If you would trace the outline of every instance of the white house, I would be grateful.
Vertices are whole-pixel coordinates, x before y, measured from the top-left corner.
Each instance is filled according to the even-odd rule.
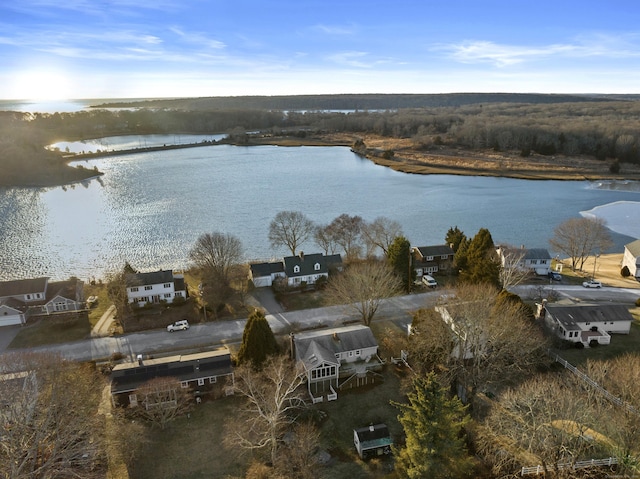
[[[20,309],[20,305],[18,301],[12,298],[0,299],[0,327],[4,326],[19,325],[25,324],[26,320],[24,312]]]
[[[379,375],[376,371],[380,369],[383,363],[378,354],[378,344],[370,328],[362,324],[342,327],[310,331],[291,335],[292,355],[301,374],[306,375],[309,393],[314,403],[321,402],[326,398],[328,401],[337,399],[337,390],[346,387],[351,387],[369,383],[375,380]]]
[[[278,278],[282,278],[286,279],[287,285],[293,287],[303,284],[312,285],[316,283],[321,277],[328,278],[330,272],[333,268],[340,269],[342,265],[342,260],[340,254],[328,255],[317,253],[306,255],[302,251],[296,256],[291,256],[285,257],[280,261],[261,263],[250,263],[250,278],[253,282],[255,287],[262,287],[271,286]]]
[[[610,344],[611,334],[629,334],[633,317],[626,306],[621,304],[580,304],[576,305],[552,304],[544,302],[538,305],[537,316],[543,320],[547,326],[558,338],[575,343],[580,343],[584,346],[590,346],[598,344]]]
[[[126,288],[128,300],[131,305],[133,303],[142,306],[146,304],[158,304],[162,302],[171,303],[177,298],[186,299],[186,287],[183,274],[174,274],[172,270],[162,270],[153,272],[128,274],[126,277]]]
[[[629,270],[630,274],[637,279],[640,280],[640,239],[639,239],[625,245],[624,249],[624,253],[622,263],[622,267],[626,266]]]
[[[256,288],[263,287],[270,287],[276,278],[285,276],[284,269],[284,264],[281,260],[280,262],[272,262],[250,263],[249,280],[250,278]]]
[[[523,245],[520,249],[506,246],[498,246],[496,250],[500,259],[503,268],[510,267],[514,267],[524,271],[530,271],[537,275],[547,276],[551,270],[552,259],[547,249],[539,248],[526,249]]]

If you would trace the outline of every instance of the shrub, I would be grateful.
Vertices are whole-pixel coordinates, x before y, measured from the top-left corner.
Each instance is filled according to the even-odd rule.
[[[636,306],[639,307],[640,307],[640,298],[638,298],[635,303]]]
[[[626,278],[630,276],[630,272],[628,267],[626,265],[621,269],[621,273],[620,273],[622,277]]]
[[[617,160],[613,161],[609,168],[609,171],[614,174],[616,174],[620,172],[620,163],[618,159],[615,159]]]

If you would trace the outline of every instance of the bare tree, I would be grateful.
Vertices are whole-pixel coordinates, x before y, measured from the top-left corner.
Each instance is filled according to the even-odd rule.
[[[232,267],[241,261],[243,252],[241,241],[233,235],[216,232],[202,234],[197,240],[190,252],[189,256],[192,262],[203,271],[204,275],[210,275],[219,279],[223,284],[228,285],[230,281],[230,272]]]
[[[478,450],[494,467],[494,473],[502,477],[517,470],[524,465],[536,466],[541,465],[544,470],[545,477],[573,477],[574,472],[571,468],[561,469],[560,464],[571,464],[580,459],[599,457],[598,445],[596,441],[589,441],[584,439],[593,434],[595,419],[592,408],[587,399],[568,372],[532,378],[516,388],[508,390],[489,403],[489,412],[479,432]]]
[[[317,226],[314,231],[314,238],[315,242],[323,251],[325,255],[335,254],[337,246],[337,244],[331,233],[329,225],[323,226]]]
[[[16,479],[42,477],[74,477],[93,478],[104,477],[106,460],[105,418],[100,412],[99,407],[105,385],[103,378],[90,365],[64,361],[59,356],[38,354],[4,354],[0,360],[0,466],[2,477]]]
[[[385,217],[378,217],[373,222],[369,223],[364,222],[362,228],[362,234],[367,250],[367,256],[371,256],[376,248],[380,248],[385,256],[387,254],[389,247],[393,242],[396,237],[403,236],[402,227],[398,222]]]
[[[313,422],[305,421],[295,425],[293,429],[284,439],[284,444],[278,456],[278,460],[276,464],[276,468],[283,478],[298,479],[314,479],[317,477],[319,464],[317,452],[320,444],[320,432]]]
[[[524,267],[524,260],[527,252],[522,248],[517,248],[510,246],[505,246],[501,245],[499,249],[499,253],[501,264],[499,275],[502,288],[507,290],[512,287],[516,286],[532,276],[532,272]]]
[[[552,248],[565,254],[571,258],[571,265],[573,270],[577,269],[582,270],[587,257],[591,254],[599,253],[604,251],[611,246],[611,239],[604,220],[600,218],[572,218],[560,224],[555,228],[554,235],[549,242]]]
[[[464,285],[456,290],[455,295],[443,299],[441,303],[436,309],[451,330],[451,336],[455,345],[449,363],[446,368],[451,377],[474,392],[480,389],[494,388],[531,375],[541,366],[548,363],[550,358],[546,355],[547,343],[541,331],[531,319],[531,312],[523,302],[505,298],[496,289],[489,285]]]
[[[181,387],[181,383],[178,379],[170,377],[158,377],[148,381],[135,391],[140,405],[137,411],[140,416],[163,429],[165,428],[168,423],[177,417],[187,412],[192,407],[193,403],[190,389]]]
[[[296,414],[304,403],[303,399],[305,392],[300,386],[305,382],[305,376],[298,374],[290,360],[285,356],[271,356],[259,371],[249,364],[238,367],[235,372],[235,390],[246,399],[240,418],[234,417],[227,425],[228,433],[225,440],[230,444],[248,450],[268,450],[271,463],[275,465],[278,461],[278,451],[283,435],[296,421]]]
[[[369,325],[383,300],[397,294],[402,289],[402,283],[392,268],[384,261],[369,260],[364,262],[352,264],[342,273],[331,277],[327,287],[327,294],[336,304],[344,304],[358,314],[365,325]]]
[[[296,211],[280,211],[271,222],[269,228],[269,237],[272,247],[277,248],[281,246],[286,246],[294,257],[298,248],[313,236],[315,229],[315,225],[303,213]]]
[[[335,243],[339,245],[343,250],[347,261],[354,260],[360,256],[361,248],[361,238],[363,219],[359,216],[350,216],[346,214],[342,214],[333,220],[328,227],[331,236]]]

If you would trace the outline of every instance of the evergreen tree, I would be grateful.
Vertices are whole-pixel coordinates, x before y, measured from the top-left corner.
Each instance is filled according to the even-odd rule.
[[[409,240],[403,236],[397,236],[390,245],[387,252],[387,260],[390,265],[402,280],[403,287],[407,292],[411,292],[411,286],[416,277],[415,269],[411,265],[411,249]]]
[[[274,335],[263,312],[256,309],[249,317],[244,329],[242,341],[237,358],[238,364],[249,363],[256,367],[260,367],[269,356],[279,353],[279,347]]]
[[[489,230],[485,228],[481,228],[468,245],[465,251],[464,266],[460,266],[461,272],[461,281],[473,284],[487,283],[499,287],[500,285],[500,265],[497,259],[494,243]]]
[[[466,237],[464,233],[456,226],[449,229],[445,237],[446,244],[451,246],[455,254],[457,252],[461,244],[466,241]]]
[[[470,419],[465,407],[457,397],[448,399],[446,390],[440,386],[434,373],[429,373],[425,378],[417,377],[413,380],[413,391],[408,394],[409,404],[391,403],[402,411],[398,418],[404,429],[406,437],[405,447],[400,448],[392,447],[396,460],[396,470],[400,477],[415,479],[424,478],[437,479],[444,478],[451,479],[468,476],[473,467],[472,457],[467,454],[464,437],[460,434]]]

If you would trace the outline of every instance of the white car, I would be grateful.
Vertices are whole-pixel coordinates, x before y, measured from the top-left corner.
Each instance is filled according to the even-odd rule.
[[[190,326],[187,320],[181,320],[167,326],[167,330],[168,332],[172,332],[182,330],[188,330]]]
[[[602,286],[601,282],[599,281],[594,280],[590,280],[582,283],[583,287],[588,288],[601,288]]]
[[[435,288],[437,287],[437,283],[436,281],[432,276],[428,275],[424,275],[422,278],[422,281],[424,285],[430,288]]]

